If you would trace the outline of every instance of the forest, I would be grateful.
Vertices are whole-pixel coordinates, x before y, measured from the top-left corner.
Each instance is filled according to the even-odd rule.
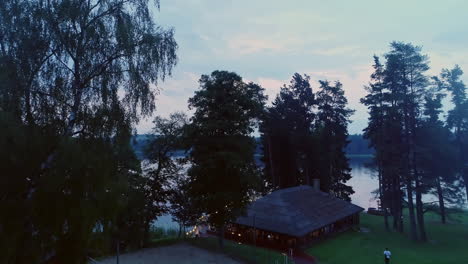
[[[148,244],[152,221],[168,212],[181,227],[196,225],[202,217],[219,231],[219,244],[224,244],[222,233],[226,224],[241,214],[250,201],[274,190],[301,185],[311,185],[313,179],[320,179],[322,191],[349,202],[354,191],[348,183],[352,176],[347,154],[373,155],[372,167],[378,174],[378,196],[384,213],[383,224],[388,231],[407,232],[414,241],[429,241],[425,226],[425,213],[432,212],[439,214],[441,223],[446,223],[448,209],[463,203],[468,190],[468,100],[461,67],[449,65],[436,76],[429,75],[429,58],[419,45],[399,41],[391,42],[386,53],[368,59],[374,71],[365,85],[366,95],[360,101],[369,111],[368,123],[362,135],[348,135],[348,125],[354,112],[345,96],[346,84],[336,80],[314,80],[307,74],[295,73],[274,98],[267,98],[264,87],[245,80],[236,72],[216,69],[199,77],[199,87],[186,103],[192,114],[177,111],[165,117],[156,111],[158,92],[179,62],[179,51],[173,28],[159,26],[150,15],[150,5],[159,8],[159,1],[134,0],[80,1],[4,0],[0,6],[0,231],[0,263],[86,263],[88,258],[144,247]],[[144,145],[136,139],[136,126],[143,118],[153,118],[153,131],[144,137]],[[436,195],[438,204],[426,204],[422,198],[426,194]],[[402,223],[405,209],[408,213],[408,231]]]

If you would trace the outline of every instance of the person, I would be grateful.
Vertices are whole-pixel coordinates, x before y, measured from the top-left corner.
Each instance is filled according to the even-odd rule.
[[[390,262],[391,253],[387,247],[384,252],[385,264],[389,264]]]

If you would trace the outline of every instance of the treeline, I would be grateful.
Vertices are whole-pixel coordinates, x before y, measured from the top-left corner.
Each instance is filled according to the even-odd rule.
[[[370,144],[369,140],[365,139],[361,134],[348,135],[348,140],[349,142],[345,149],[346,155],[362,155],[369,156],[374,154],[375,150],[369,146]],[[131,145],[138,159],[143,160],[146,158],[145,154],[145,150],[147,146],[152,138],[152,134],[139,134],[132,137]],[[260,158],[264,155],[263,152],[262,141],[260,137],[255,137],[256,145],[255,155],[258,166],[263,167],[264,165],[263,161]],[[174,157],[181,157],[187,154],[181,149],[180,149],[171,154]]]
[[[179,222],[186,217],[193,219],[197,215],[204,215],[207,222],[219,232],[220,244],[223,244],[224,226],[240,215],[247,204],[257,196],[275,189],[296,186],[302,184],[311,184],[313,178],[320,178],[322,182],[322,190],[333,194],[338,197],[349,200],[352,189],[344,184],[350,177],[350,170],[344,150],[347,144],[347,125],[352,111],[348,109],[341,83],[337,82],[333,85],[325,81],[320,81],[320,88],[314,95],[310,83],[310,78],[305,75],[295,74],[292,79],[290,85],[282,87],[272,106],[267,107],[263,88],[253,82],[245,83],[237,73],[216,70],[209,75],[201,75],[200,87],[189,100],[189,107],[194,110],[194,116],[188,120],[185,116],[185,125],[176,125],[184,114],[176,113],[167,118],[157,117],[153,140],[148,149],[159,153],[164,150],[167,142],[179,142],[170,148],[184,147],[186,155],[174,163],[172,153],[165,151],[165,162],[169,163],[180,171],[187,168],[187,176],[183,177],[179,188],[184,194],[186,201],[177,204],[181,212]],[[260,127],[261,139],[252,137],[256,127]],[[259,152],[265,166],[258,166]],[[157,161],[158,167],[168,167],[161,161]]]
[[[421,48],[408,43],[392,42],[383,60],[375,55],[370,84],[366,87],[368,94],[360,101],[368,107],[370,115],[364,136],[368,139],[375,150],[375,164],[378,169],[380,199],[385,212],[385,225],[388,230],[392,227],[400,232],[404,230],[403,218],[408,217],[410,237],[415,240],[427,241],[424,219],[424,214],[430,207],[423,202],[423,194],[434,193],[439,198],[438,211],[441,215],[441,222],[446,223],[446,203],[458,203],[463,197],[463,188],[468,192],[467,164],[468,122],[468,101],[466,97],[466,87],[460,79],[463,72],[457,65],[452,69],[443,69],[439,76],[430,76],[426,73],[429,68],[429,58],[421,52]],[[453,105],[446,118],[442,119],[442,99],[448,95]],[[408,208],[408,216],[404,215],[403,208]],[[393,216],[393,220],[390,224],[389,215]]]
[[[349,143],[346,148],[346,154],[349,155],[372,155],[376,152],[375,151],[371,146],[370,148],[370,144],[369,140],[364,138],[363,135],[359,134],[355,134],[353,135],[349,135],[348,139]]]

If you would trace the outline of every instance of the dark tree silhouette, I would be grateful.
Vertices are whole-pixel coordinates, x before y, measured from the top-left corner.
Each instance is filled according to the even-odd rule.
[[[241,77],[232,72],[222,71],[215,71],[209,75],[202,75],[200,79],[200,88],[189,100],[189,107],[195,110],[189,130],[189,142],[191,167],[188,173],[190,177],[190,194],[197,208],[208,215],[208,222],[218,229],[221,247],[223,242],[224,225],[239,215],[247,204],[251,195],[259,180],[260,176],[254,160],[255,144],[254,138],[250,136],[253,131],[255,123],[262,113],[266,98],[263,94],[263,88],[253,83],[244,83]]]

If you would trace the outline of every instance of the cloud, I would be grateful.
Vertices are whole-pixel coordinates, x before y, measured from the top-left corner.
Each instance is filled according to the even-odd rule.
[[[271,39],[254,37],[242,36],[236,36],[231,38],[227,40],[227,46],[229,50],[235,54],[244,55],[261,52],[286,52],[291,49],[290,44],[292,43],[287,43],[287,41],[279,42]]]
[[[256,83],[257,83],[264,88],[265,88],[265,93],[268,97],[268,102],[270,103],[274,100],[276,96],[280,91],[281,87],[285,84],[289,82],[290,81],[284,80],[280,80],[269,78],[265,78],[261,77],[256,79]]]
[[[141,120],[137,127],[138,133],[146,133],[150,132],[153,126],[152,122],[155,116],[160,116],[167,117],[172,113],[178,111],[187,112],[190,116],[191,112],[188,108],[188,100],[198,88],[198,80],[200,76],[199,74],[191,72],[178,72],[174,74],[172,79],[168,79],[164,82],[157,86],[160,91],[156,98],[156,110],[151,117]]]
[[[313,49],[309,50],[310,54],[325,56],[349,55],[356,55],[361,52],[360,51],[360,47],[354,46],[336,46],[338,47],[326,48]]]
[[[176,69],[180,72],[160,86],[164,89],[158,97],[156,114],[166,115],[172,111],[186,109],[187,100],[198,87],[197,81],[201,73],[207,74],[216,69],[232,70],[264,87],[272,101],[284,83],[288,84],[292,74],[295,72],[311,74],[314,92],[318,89],[317,79],[340,80],[343,84],[351,108],[356,109],[356,113],[352,117],[353,122],[349,128],[352,133],[361,131],[367,120],[367,110],[358,101],[366,94],[363,87],[369,80],[373,54],[380,55],[388,50],[388,44],[394,40],[401,40],[424,46],[422,51],[428,53],[431,61],[429,74],[438,74],[442,68],[451,68],[455,64],[459,64],[466,72],[462,79],[468,84],[468,49],[466,45],[468,20],[459,19],[464,17],[468,6],[468,1],[428,1],[423,9],[419,3],[400,0],[382,3],[370,0],[356,1],[338,1],[298,0],[291,4],[286,4],[282,1],[260,0],[253,1],[243,0],[220,1],[216,0],[173,0],[162,3],[161,12],[156,14],[157,22],[163,25],[175,27],[175,36],[179,46],[179,64]],[[369,10],[386,10],[386,12],[369,12]]]
[[[328,70],[320,71],[302,71],[311,76],[312,87],[316,92],[318,89],[318,84],[313,82],[320,80],[339,81],[343,84],[343,88],[348,101],[349,108],[354,109],[355,113],[350,119],[354,121],[349,125],[348,129],[351,134],[358,133],[362,133],[362,129],[366,126],[368,115],[366,107],[360,103],[360,99],[366,95],[364,87],[369,81],[369,77],[372,72],[372,68],[371,65],[362,65],[351,68],[347,71]]]
[[[370,64],[368,65],[364,65],[356,66],[347,70],[337,70],[333,69],[320,71],[308,70],[299,71],[299,73],[305,73],[311,77],[311,85],[314,92],[319,90],[318,80],[327,80],[332,82],[339,81],[343,84],[344,91],[348,101],[348,107],[356,111],[351,118],[353,121],[348,128],[350,133],[362,133],[362,129],[366,126],[368,116],[366,107],[360,103],[360,99],[366,95],[364,87],[369,81],[369,77],[372,72],[372,68]],[[285,84],[289,84],[290,79],[284,80],[265,77],[253,78],[252,81],[260,85],[265,88],[265,92],[268,96],[270,105],[279,92],[281,87]]]

